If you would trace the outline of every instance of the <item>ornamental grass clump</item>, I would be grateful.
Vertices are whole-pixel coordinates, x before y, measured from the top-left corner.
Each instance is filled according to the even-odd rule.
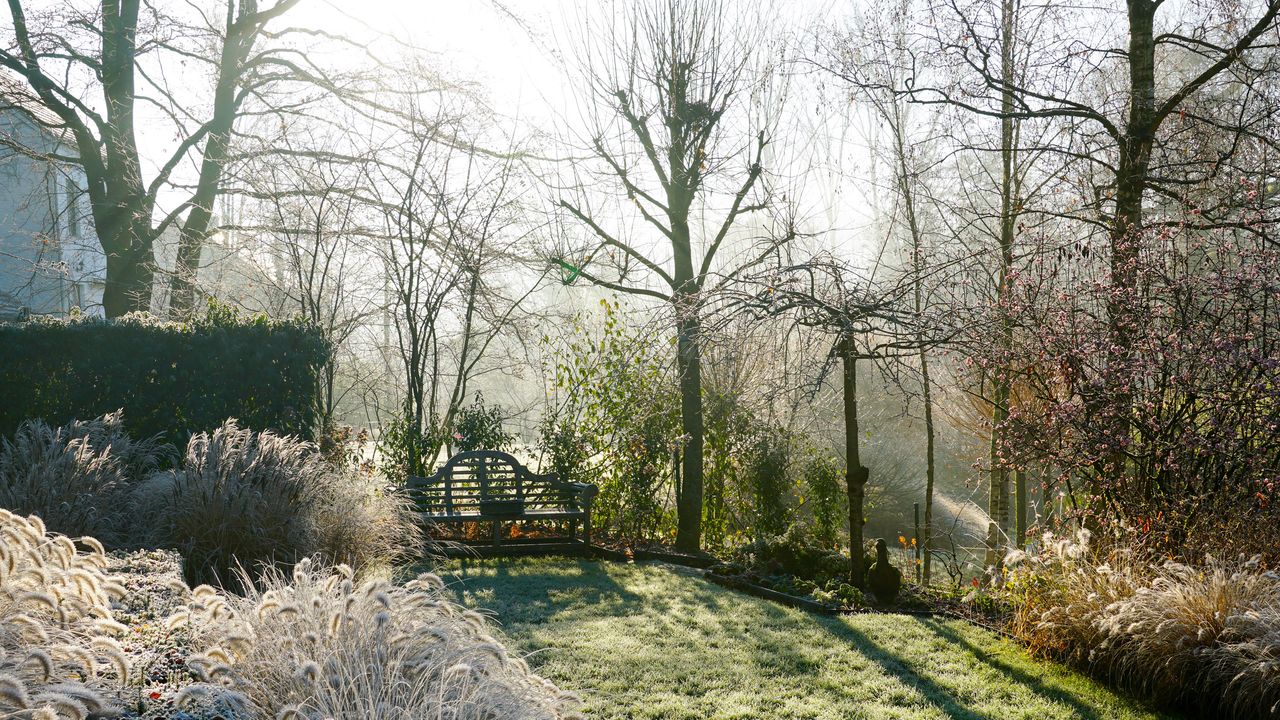
[[[1257,558],[1232,562],[1210,557],[1198,567],[1173,562],[1143,563],[1133,550],[1116,550],[1101,556],[1090,549],[1086,534],[1071,542],[1046,537],[1042,554],[1025,558],[1012,570],[1007,588],[1018,604],[1012,629],[1036,650],[1077,664],[1152,699],[1237,718],[1280,718],[1280,575],[1260,571]]]
[[[247,575],[236,572],[241,566],[254,572],[272,562],[288,567],[305,556],[318,555],[333,563],[346,563],[360,570],[389,565],[420,550],[421,534],[406,498],[388,488],[378,486],[373,477],[327,464],[312,444],[294,438],[240,428],[232,419],[212,433],[201,433],[191,437],[180,470],[158,474],[137,490],[134,502],[153,525],[152,543],[179,549],[185,557],[184,570],[189,582],[235,585]]]
[[[1280,577],[1258,571],[1255,564],[1208,559],[1203,566],[1195,567],[1169,562],[1155,570],[1153,578],[1130,596],[1108,607],[1100,624],[1107,637],[1096,651],[1097,659],[1118,682],[1156,697],[1178,698],[1197,705],[1205,704],[1238,718],[1280,716],[1280,606]]]
[[[74,541],[63,535],[47,534],[43,522],[36,516],[24,518],[0,508],[0,718],[27,718],[41,720],[72,718],[78,720],[110,711],[109,703],[101,691],[110,686],[119,687],[129,680],[130,667],[120,645],[112,636],[127,629],[112,619],[110,600],[124,595],[124,588],[103,571],[107,561],[100,543],[88,536]]]
[[[578,698],[531,672],[523,659],[512,657],[490,633],[486,618],[444,599],[441,579],[428,573],[400,587],[378,580],[358,584],[350,567],[323,568],[304,558],[288,576],[272,567],[255,582],[241,581],[250,591],[244,596],[225,595],[205,585],[192,591],[188,608],[168,619],[171,627],[188,625],[208,649],[188,662],[203,681],[183,691],[178,704],[212,700],[247,717],[352,720],[416,720],[549,719],[577,717]]]
[[[125,499],[133,486],[172,459],[173,449],[156,438],[133,440],[124,432],[121,412],[115,412],[90,421],[74,421],[59,427],[52,427],[40,419],[27,420],[20,425],[12,438],[0,440],[0,506],[22,514],[37,514],[52,530],[70,535],[91,535],[111,545],[127,542],[128,535]]]
[[[1095,649],[1107,638],[1102,626],[1106,609],[1114,603],[1132,595],[1140,581],[1138,569],[1129,550],[1117,550],[1104,557],[1091,546],[1089,532],[1081,530],[1073,538],[1058,538],[1047,532],[1041,539],[1041,553],[1032,555],[1015,551],[1005,560],[1010,572],[1004,588],[1015,608],[1011,623],[1013,632],[1028,643],[1033,652],[1081,665],[1089,665]]]

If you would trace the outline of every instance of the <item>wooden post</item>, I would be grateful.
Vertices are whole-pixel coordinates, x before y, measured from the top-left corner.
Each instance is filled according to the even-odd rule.
[[[913,538],[914,576],[918,585],[922,578],[921,573],[922,569],[921,556],[920,523],[920,504],[917,502],[913,504],[914,512],[914,534]]]

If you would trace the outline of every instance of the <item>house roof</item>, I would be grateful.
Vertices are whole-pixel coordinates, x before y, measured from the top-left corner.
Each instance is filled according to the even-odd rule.
[[[23,116],[58,141],[74,145],[72,136],[63,120],[56,114],[47,108],[22,77],[11,71],[0,67],[0,113],[13,112]]]

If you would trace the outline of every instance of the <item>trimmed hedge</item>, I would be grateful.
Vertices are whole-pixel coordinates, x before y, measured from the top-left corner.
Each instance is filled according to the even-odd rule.
[[[41,319],[21,324],[0,324],[0,436],[10,436],[25,418],[43,418],[52,424],[97,417],[121,408],[132,436],[158,436],[181,447],[193,433],[213,431],[232,416],[244,427],[313,439],[317,417],[314,398],[318,374],[330,355],[330,346],[319,331],[302,322],[239,318],[226,311],[211,313],[208,319],[186,324],[160,321],[136,315],[113,321],[77,318],[66,320]]]

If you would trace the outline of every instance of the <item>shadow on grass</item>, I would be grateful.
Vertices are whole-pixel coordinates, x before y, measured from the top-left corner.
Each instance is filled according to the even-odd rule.
[[[598,614],[607,615],[626,613],[629,607],[643,605],[644,599],[621,584],[599,568],[599,561],[585,559],[565,560],[556,563],[552,572],[544,561],[512,559],[460,560],[455,574],[457,581],[449,584],[456,601],[465,604],[465,593],[494,592],[495,605],[486,609],[500,612],[503,621],[536,624],[551,622],[563,613],[571,613],[580,605],[590,605]],[[516,587],[521,591],[518,599],[500,597],[496,591],[499,587]],[[471,566],[483,568],[483,573],[472,573]]]
[[[961,649],[1014,681],[1047,699],[1071,706],[1079,717],[1089,720],[1100,720],[1103,716],[1094,708],[1083,703],[1071,692],[1044,682],[1041,678],[1028,673],[1000,660],[976,645],[951,628],[935,619],[925,619],[920,624],[950,644]],[[1141,704],[1135,702],[1133,706],[1137,707]]]
[[[852,650],[879,666],[884,673],[894,677],[915,690],[932,705],[943,711],[948,717],[963,720],[996,720],[997,716],[987,715],[966,706],[946,687],[916,672],[905,659],[881,646],[864,633],[834,618],[814,617],[815,621]]]
[[[716,684],[695,679],[726,668],[724,650],[738,651],[737,662],[747,661],[754,676],[801,692],[807,687],[833,695],[831,700],[856,705],[867,700],[866,686],[853,675],[843,678],[852,682],[832,682],[827,663],[846,652],[878,667],[882,675],[896,680],[918,698],[897,703],[887,697],[879,699],[900,708],[922,702],[952,718],[963,720],[997,720],[1006,714],[979,711],[953,688],[917,671],[921,659],[889,649],[842,618],[809,614],[729,591],[698,578],[672,572],[669,576],[649,574],[656,569],[633,565],[606,565],[587,559],[544,561],[504,559],[479,562],[464,561],[455,569],[452,589],[460,603],[470,598],[497,612],[503,624],[530,625],[585,622],[604,617],[645,617],[653,641],[672,648],[687,643],[701,653],[694,661],[673,658],[673,666],[652,676],[653,681],[681,683],[694,679],[694,690]],[[1024,688],[1050,704],[1069,709],[1080,720],[1102,720],[1104,714],[1093,704],[1022,669],[993,657],[954,629],[934,620],[905,619],[946,642],[955,652],[969,654],[1000,674],[1000,681]],[[820,642],[823,632],[831,636],[831,642]],[[687,667],[689,677],[678,677]]]

